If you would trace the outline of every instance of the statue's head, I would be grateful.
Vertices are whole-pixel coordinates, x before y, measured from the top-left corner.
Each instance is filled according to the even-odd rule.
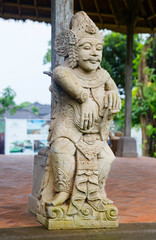
[[[77,13],[72,17],[70,24],[70,29],[62,32],[57,36],[56,41],[56,52],[61,56],[68,58],[69,65],[72,69],[78,66],[83,69],[87,71],[93,71],[100,67],[100,62],[102,57],[103,39],[102,35],[99,31],[99,30],[93,22],[88,16],[85,12],[82,11]]]

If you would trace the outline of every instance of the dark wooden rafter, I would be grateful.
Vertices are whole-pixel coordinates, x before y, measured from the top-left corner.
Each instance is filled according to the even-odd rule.
[[[81,10],[84,11],[84,7],[82,1],[83,0],[79,0]]]
[[[101,18],[102,17],[114,18],[114,15],[112,14],[104,13],[100,13]],[[98,16],[99,14],[96,12],[94,12],[86,11],[87,14],[91,16]]]
[[[115,23],[117,25],[119,25],[115,12],[111,2],[111,0],[108,0],[108,2],[113,14]]]
[[[146,9],[143,4],[142,4],[140,8],[142,14],[145,21],[147,25],[147,27],[148,25],[150,29],[151,27],[151,31],[152,30],[154,26],[153,25],[150,20],[149,20],[147,16],[148,16],[146,10]]]
[[[34,0],[35,11],[37,18],[38,16],[38,11],[37,0]]]
[[[141,6],[143,5],[141,4],[143,0],[127,0],[128,5],[128,9],[131,11],[127,11],[127,20],[126,24],[133,24],[135,27],[136,21],[137,23],[137,18],[140,5]]]
[[[153,20],[151,19],[156,18],[156,14],[153,15],[147,18],[147,20]]]
[[[151,11],[154,16],[155,14],[155,13],[151,0],[148,0],[149,6]]]
[[[103,24],[103,22],[100,12],[99,7],[97,1],[98,0],[94,0],[94,2],[97,12],[99,19],[101,24]]]
[[[18,6],[18,11],[20,17],[21,15],[21,9],[20,4],[20,0],[17,0]]]
[[[127,20],[127,13],[130,12],[128,5],[128,0],[94,0],[91,5],[89,0],[73,0],[76,7],[73,12],[85,11],[92,19],[100,29],[105,28],[123,33],[127,32],[126,28]],[[30,19],[36,21],[50,23],[51,11],[51,0],[33,0],[29,1],[23,0],[18,0],[14,1],[8,0],[0,0],[0,17],[6,19],[13,18],[11,19],[23,20]],[[151,33],[156,30],[156,4],[155,0],[140,0],[139,12],[136,19],[136,25],[135,23],[134,33],[142,32],[147,33],[145,32]],[[141,7],[146,9],[146,14],[144,14],[144,10],[141,10]],[[135,12],[135,6],[132,11],[132,13]],[[69,0],[64,1],[64,3],[68,3]],[[138,2],[137,0],[134,2]]]
[[[124,10],[122,9],[120,4],[120,0],[114,0],[116,1],[112,0],[109,0],[112,6],[113,11],[114,11],[113,15],[115,15],[119,26],[120,25],[126,24],[126,19]]]
[[[0,11],[3,16],[3,2],[4,1],[0,0]]]
[[[30,16],[31,15],[23,14],[21,15],[23,16],[19,16],[19,14],[16,14],[12,13],[14,14],[6,13],[5,14],[5,19],[8,19],[13,18],[17,20],[23,20],[32,19],[30,20],[36,21],[50,23],[51,18],[50,17],[48,18],[49,17],[44,18],[46,17],[40,17],[39,20],[37,16],[31,16],[31,19]]]
[[[9,6],[7,7],[17,7],[17,9],[19,4],[18,3],[4,2],[3,1],[3,6],[5,7]],[[21,8],[34,9],[35,5],[36,4],[30,5],[32,4],[22,4],[21,2],[20,6]],[[38,10],[50,11],[49,12],[52,10],[48,7],[42,6],[38,6]]]
[[[126,10],[128,7],[128,5],[126,0],[123,0],[123,2],[125,6]]]

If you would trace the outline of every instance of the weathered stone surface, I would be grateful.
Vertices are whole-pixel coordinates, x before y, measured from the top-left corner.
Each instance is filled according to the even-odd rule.
[[[136,146],[136,140],[134,138],[130,137],[121,137],[118,141],[116,156],[121,157],[136,157],[138,156]]]
[[[101,228],[110,228],[118,226],[117,214],[118,212],[111,200],[106,197],[105,186],[105,182],[115,157],[107,143],[111,121],[117,112],[119,112],[121,107],[121,102],[115,82],[111,78],[107,71],[100,67],[100,62],[102,57],[103,37],[99,30],[85,12],[78,12],[71,18],[70,28],[59,33],[56,39],[56,43],[55,48],[58,55],[65,57],[64,63],[54,69],[52,74],[53,80],[50,90],[53,94],[53,112],[48,136],[49,146],[49,152],[47,161],[45,157],[45,173],[40,163],[34,169],[33,187],[35,183],[36,185],[33,190],[33,196],[38,197],[37,219],[49,229]],[[41,177],[37,182],[37,175],[40,171],[43,178],[41,184]],[[45,155],[44,150],[41,155]]]
[[[46,155],[45,152],[47,153],[47,149],[45,149],[41,151],[43,154],[43,155],[35,155],[34,158],[33,176],[32,188],[32,192],[28,197],[28,211],[29,209],[32,213],[37,214],[37,208],[38,194],[41,187],[41,185],[42,181],[46,166],[47,158],[44,154]]]

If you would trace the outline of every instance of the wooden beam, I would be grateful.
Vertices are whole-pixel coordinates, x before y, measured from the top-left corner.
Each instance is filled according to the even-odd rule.
[[[18,2],[18,11],[20,17],[21,15],[21,11],[20,4],[20,0],[16,1]]]
[[[123,9],[121,7],[121,0],[114,0],[116,1],[112,0],[109,0],[111,5],[112,5],[112,8],[114,13],[113,13],[116,17],[118,24],[119,25],[126,24],[126,21],[127,13],[123,12]]]
[[[37,0],[34,0],[34,4],[36,16],[38,17],[38,11]]]
[[[156,17],[156,14],[153,15],[147,18],[147,20],[150,20]]]
[[[101,16],[104,17],[114,18],[114,15],[112,14],[104,13],[100,13]],[[86,11],[87,15],[92,16],[98,16],[98,14],[99,13],[95,12]]]
[[[153,25],[151,21],[148,20],[147,15],[146,9],[143,5],[142,3],[141,8],[141,10],[144,20],[149,27],[149,28],[153,29]]]
[[[94,0],[94,2],[98,15],[99,19],[101,24],[103,24],[103,22],[100,12],[99,7],[97,3],[97,0]]]
[[[130,137],[131,135],[131,131],[132,115],[131,117],[132,111],[132,74],[133,68],[132,64],[133,56],[133,36],[134,26],[133,24],[129,24],[128,26],[127,24],[127,44],[126,65],[126,69],[125,86],[125,110],[124,127],[124,136]]]
[[[71,18],[73,14],[74,4],[74,0],[70,0],[66,1],[62,0],[51,0],[51,24],[52,28],[51,35],[51,70],[52,72],[54,68],[59,65],[64,61],[64,58],[57,55],[56,54],[55,47],[55,43],[56,35],[60,32],[65,29],[69,29],[69,25]],[[51,105],[52,107],[53,99],[53,95],[51,95]],[[53,83],[53,78],[51,78],[51,82]],[[53,113],[53,111],[51,108],[51,113]]]
[[[128,5],[126,0],[123,0],[125,6],[128,10]]]
[[[15,3],[5,2],[3,3],[4,7],[17,7],[18,9],[18,3]],[[34,5],[20,4],[20,7],[23,8],[34,9]],[[50,13],[51,9],[50,7],[38,6],[38,10],[39,10],[49,11]]]
[[[114,24],[104,23],[106,24],[101,24],[96,22],[95,24],[97,25],[99,29],[103,29],[105,28],[109,30],[116,31],[114,32],[119,32],[125,34],[127,33],[127,27],[125,25],[121,25],[119,26]],[[156,34],[156,27],[152,29],[151,29],[148,27],[135,26],[134,33],[151,33],[155,32]]]
[[[129,137],[131,136],[131,132],[132,114],[132,82],[133,62],[133,40],[134,28],[136,23],[138,11],[139,8],[142,0],[127,0],[129,12],[128,10],[126,18],[127,28],[127,37],[126,60],[126,64],[125,87],[125,105],[124,124],[124,136]]]
[[[3,2],[4,1],[0,0],[0,11],[3,16]]]
[[[3,13],[3,15],[0,14],[1,15],[0,17],[3,17],[5,19],[12,19],[21,20],[25,20],[29,19],[35,21],[50,23],[51,22],[51,18],[47,17],[48,18],[43,17],[39,17],[27,15],[25,14],[20,17],[19,14],[15,14],[11,13],[13,14],[7,13]]]
[[[69,28],[69,24],[72,16],[73,14],[73,0],[63,1],[65,0],[51,0],[51,23],[52,27],[51,38],[51,50],[52,48],[51,55],[51,70],[52,70],[63,62],[64,58],[57,55],[56,54],[55,47],[55,43],[56,35],[63,30]]]
[[[82,1],[83,0],[79,0],[81,10],[84,11],[84,7]]]
[[[148,0],[148,1],[150,8],[151,11],[154,16],[155,14],[154,8],[151,1],[151,0]]]
[[[108,0],[109,5],[112,11],[114,18],[115,24],[119,25],[115,12],[111,2],[111,0]]]

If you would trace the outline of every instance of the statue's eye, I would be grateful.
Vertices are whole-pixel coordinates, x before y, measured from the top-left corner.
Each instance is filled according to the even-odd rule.
[[[100,45],[99,43],[96,47],[96,50],[101,51],[102,49],[101,43]]]
[[[102,49],[102,47],[97,47],[96,50],[101,51]]]
[[[86,50],[90,50],[92,48],[88,45],[86,46],[84,46],[85,51]]]

